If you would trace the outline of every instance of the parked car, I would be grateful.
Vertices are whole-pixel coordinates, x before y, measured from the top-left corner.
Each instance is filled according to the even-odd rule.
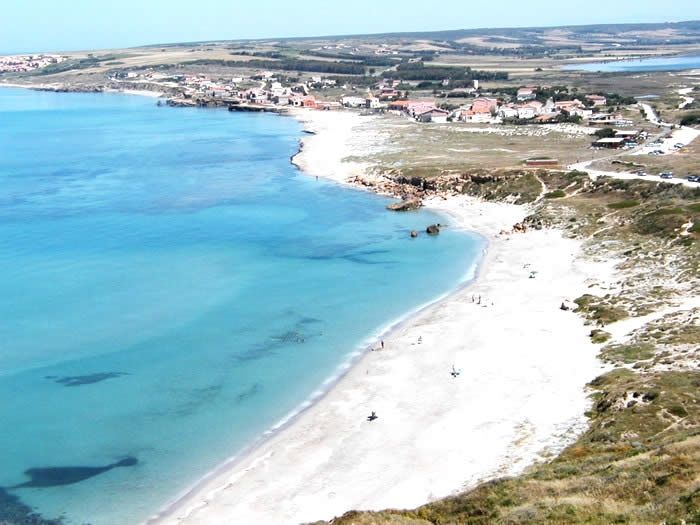
[[[672,179],[673,177],[673,173],[671,172],[664,172],[660,174],[660,177],[663,179]]]
[[[640,171],[636,173],[638,174],[636,175],[641,176],[646,176],[648,175],[647,172],[643,171]]]
[[[700,176],[694,175],[689,175],[686,179],[690,182],[700,182]]]

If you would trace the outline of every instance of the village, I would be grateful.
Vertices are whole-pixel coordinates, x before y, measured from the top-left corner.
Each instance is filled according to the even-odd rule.
[[[34,71],[38,69],[63,62],[66,58],[59,55],[52,55],[40,54],[38,55],[26,55],[0,56],[0,73],[22,73]]]
[[[623,115],[622,109],[638,104],[634,99],[611,95],[612,101],[605,94],[581,92],[564,87],[536,86],[524,86],[514,89],[483,88],[478,80],[474,80],[471,87],[459,89],[465,103],[457,105],[437,101],[435,97],[409,97],[408,90],[401,90],[402,81],[380,78],[373,87],[363,88],[347,85],[338,86],[335,79],[312,75],[303,81],[290,82],[288,78],[271,72],[257,72],[250,76],[215,80],[204,74],[171,74],[153,71],[141,72],[118,72],[111,79],[127,90],[129,85],[142,86],[168,94],[167,104],[173,106],[221,106],[233,111],[268,112],[282,113],[292,108],[303,108],[313,110],[334,110],[351,109],[369,114],[386,113],[397,115],[421,123],[443,124],[460,123],[487,125],[527,125],[558,124],[589,125],[588,134],[593,136],[591,147],[595,149],[635,148],[648,137],[648,131],[628,129],[636,123],[628,116]],[[327,92],[342,93],[335,97]]]

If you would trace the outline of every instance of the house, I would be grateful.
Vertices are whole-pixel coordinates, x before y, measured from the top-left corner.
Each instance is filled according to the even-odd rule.
[[[406,111],[410,116],[415,118],[418,115],[426,112],[436,108],[434,104],[435,103],[423,101],[409,101],[406,107]]]
[[[302,100],[302,107],[312,109],[317,109],[317,103],[314,97],[312,96],[304,96]]]
[[[341,99],[342,106],[354,108],[366,107],[367,99],[363,97],[355,96],[343,96]]]
[[[615,138],[622,138],[629,142],[630,141],[634,141],[638,138],[641,133],[639,130],[615,130]]]
[[[442,123],[446,123],[450,112],[436,108],[435,108],[416,115],[416,119],[420,122]]]
[[[552,98],[549,98],[546,102],[541,109],[541,114],[545,114],[556,113],[557,111],[555,104]]]
[[[517,108],[517,114],[518,118],[524,120],[536,118],[537,114],[536,109],[528,105],[524,105]]]
[[[538,100],[533,100],[525,104],[521,105],[520,108],[527,110],[532,110],[536,116],[541,114],[544,107],[544,104]]]
[[[522,87],[518,89],[516,97],[518,101],[528,101],[536,99],[536,88],[532,87]]]
[[[546,113],[535,117],[534,121],[538,123],[549,123],[554,122],[556,121],[558,116],[559,116],[559,113]]]
[[[380,99],[371,95],[366,99],[366,107],[372,109],[379,109],[385,107],[386,107],[386,105],[380,102]]]
[[[498,114],[502,119],[510,119],[518,117],[518,109],[510,104],[506,106],[500,106]]]
[[[615,149],[621,148],[625,145],[626,141],[624,138],[618,138],[613,137],[607,138],[600,139],[593,143],[593,147],[599,147]]]
[[[492,110],[496,109],[498,105],[498,100],[494,98],[481,97],[474,100],[471,107],[471,111],[475,113],[486,113],[491,114]]]
[[[598,95],[586,95],[586,97],[585,97],[588,101],[592,102],[595,107],[601,106],[605,106],[607,104],[607,100],[606,97]]]
[[[558,101],[554,103],[555,110],[563,111],[569,113],[575,110],[580,109],[585,109],[585,105],[578,99],[567,101]]]
[[[585,119],[589,118],[593,115],[593,111],[589,109],[579,108],[572,108],[571,110],[567,112],[570,116],[578,116]]]
[[[469,108],[465,108],[461,109],[458,115],[458,119],[465,122],[475,122],[482,123],[491,122],[497,113],[498,104],[498,100],[494,98],[481,97],[474,99],[474,100]]]
[[[328,101],[316,101],[316,104],[315,109],[322,110],[332,110],[341,109],[342,105],[338,102]]]
[[[543,158],[539,159],[526,159],[525,164],[529,167],[539,167],[552,166],[556,166],[560,163],[557,159],[547,158]]]
[[[388,108],[391,111],[395,111],[406,112],[409,104],[410,104],[410,101],[406,100],[398,100],[390,102],[389,101]]]
[[[490,123],[494,118],[489,111],[489,113],[475,113],[471,110],[462,110],[458,118],[463,122],[480,123]]]
[[[379,98],[382,100],[393,100],[400,97],[399,93],[394,89],[392,88],[382,88],[381,93],[380,91]]]
[[[289,105],[290,103],[290,97],[286,95],[278,95],[273,98],[273,102],[278,105]]]
[[[474,94],[475,90],[474,88],[456,88],[449,91],[449,96],[454,97],[466,97],[470,95]]]
[[[589,124],[593,125],[614,126],[628,126],[633,124],[632,120],[626,119],[621,115],[619,114],[606,114],[594,114],[589,117]]]

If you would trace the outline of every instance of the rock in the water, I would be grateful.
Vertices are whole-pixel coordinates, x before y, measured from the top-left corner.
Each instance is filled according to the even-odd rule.
[[[430,235],[438,235],[440,232],[440,226],[436,224],[435,224],[428,226],[426,229],[426,233]]]
[[[414,230],[410,233],[411,238],[417,238],[418,236],[418,232]]]
[[[422,206],[422,202],[418,199],[406,199],[399,202],[390,204],[387,207],[388,210],[395,211],[409,211],[418,209]]]

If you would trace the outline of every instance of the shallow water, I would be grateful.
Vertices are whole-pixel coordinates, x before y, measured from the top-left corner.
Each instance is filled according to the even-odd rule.
[[[575,64],[564,66],[564,70],[574,70],[609,73],[622,72],[626,73],[639,72],[670,71],[676,71],[700,68],[700,56],[679,56],[675,57],[650,58],[629,60],[620,60],[605,62],[599,62]]]
[[[151,99],[118,95],[44,93],[5,89],[0,90],[0,400],[0,520],[26,513],[31,506],[47,520],[63,516],[67,523],[121,524],[141,522],[227,458],[251,443],[311,396],[373,333],[420,305],[455,287],[475,262],[483,247],[479,238],[447,228],[438,238],[409,239],[408,232],[445,219],[426,211],[398,214],[386,212],[387,199],[306,177],[289,165],[301,132],[296,120],[269,115],[233,114],[219,110],[157,108]]]

